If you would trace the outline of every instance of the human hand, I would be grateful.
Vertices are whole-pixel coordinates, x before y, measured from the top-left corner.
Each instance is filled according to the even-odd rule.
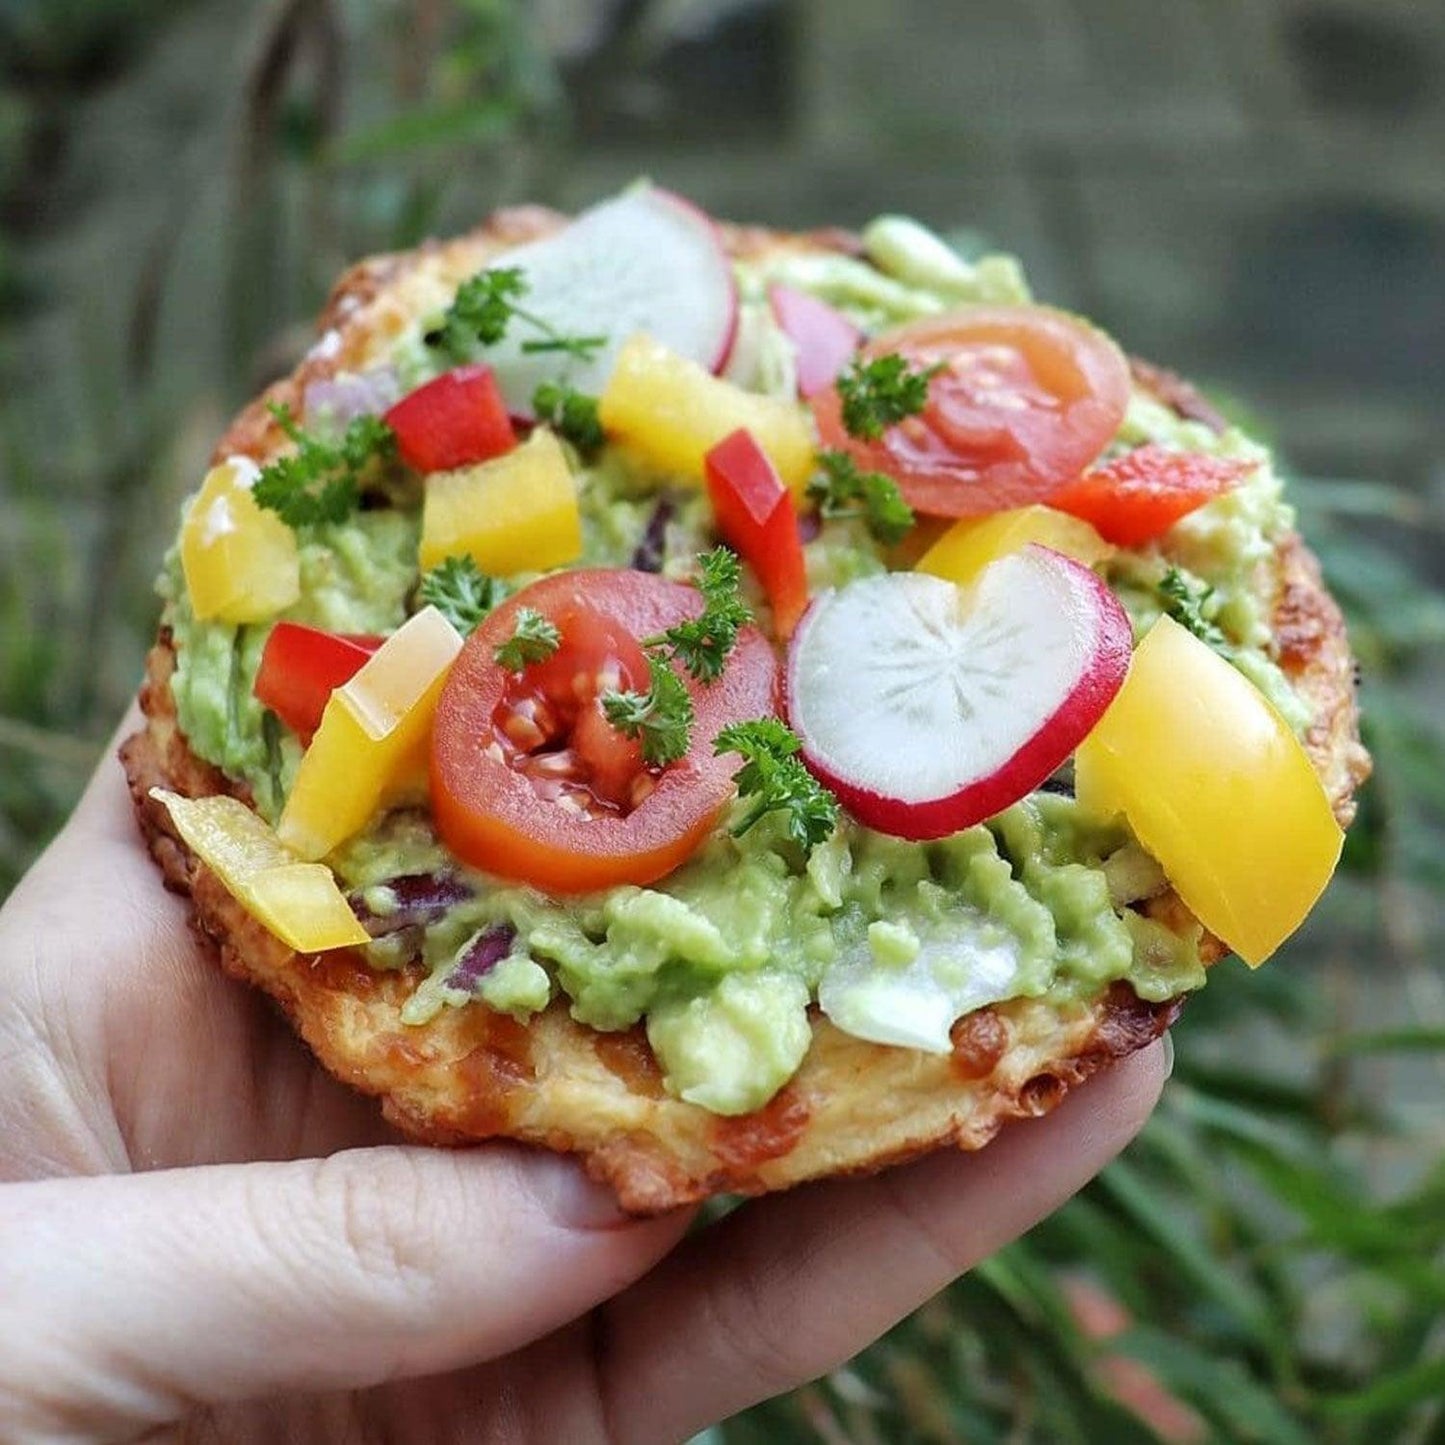
[[[505,1144],[454,1152],[404,1145],[374,1105],[329,1078],[259,994],[227,979],[187,927],[184,902],[167,894],[141,844],[119,766],[108,756],[66,828],[0,912],[0,1438],[129,1440],[169,1426],[184,1439],[671,1441],[838,1365],[952,1279],[1062,1203],[1134,1136],[1158,1097],[1166,1071],[1159,1044],[1122,1062],[1043,1120],[1013,1127],[980,1155],[945,1152],[865,1180],[827,1182],[751,1203],[685,1239],[690,1214],[628,1220],[573,1161]]]

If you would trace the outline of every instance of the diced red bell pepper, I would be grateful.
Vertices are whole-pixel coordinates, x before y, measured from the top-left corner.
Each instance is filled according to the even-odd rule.
[[[1048,506],[1088,521],[1105,540],[1120,547],[1140,547],[1158,539],[1183,517],[1238,484],[1257,465],[1249,461],[1219,458],[1199,453],[1178,452],[1150,442],[1087,472],[1045,498]]]
[[[512,450],[516,443],[513,427],[490,366],[475,364],[452,369],[408,394],[389,409],[383,418],[396,434],[399,455],[406,464],[423,473],[447,471],[487,460]]]
[[[746,429],[738,429],[712,448],[704,457],[707,484],[719,535],[754,569],[768,597],[779,637],[788,639],[808,604],[806,570],[794,500],[762,448]]]
[[[776,283],[768,291],[770,309],[778,325],[794,344],[799,395],[806,399],[832,385],[852,357],[863,339],[863,332],[832,306],[808,293]]]
[[[385,640],[379,636],[335,634],[301,624],[283,621],[276,624],[267,639],[253,689],[254,695],[308,745],[333,691],[349,681]]]

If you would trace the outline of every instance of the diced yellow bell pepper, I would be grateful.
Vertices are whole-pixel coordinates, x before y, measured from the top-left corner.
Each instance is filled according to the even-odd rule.
[[[164,805],[182,839],[251,915],[289,947],[305,954],[368,943],[369,937],[347,903],[330,869],[321,864],[302,862],[284,848],[267,823],[238,800],[225,794],[193,799],[156,787],[150,795]]]
[[[333,692],[313,740],[303,756],[277,830],[281,842],[304,859],[319,859],[364,827],[378,807],[412,784],[425,763],[433,718],[450,667],[462,645],[462,638],[436,607],[427,607],[403,624],[345,685]]]
[[[191,604],[196,618],[240,624],[268,620],[295,602],[300,594],[299,555],[294,533],[276,514],[257,505],[250,491],[260,472],[251,459],[234,455],[211,469],[187,511],[181,533],[180,558]]]
[[[739,428],[747,428],[774,465],[782,481],[797,494],[802,492],[814,468],[816,444],[811,420],[805,408],[791,401],[750,393],[705,371],[701,366],[674,353],[641,332],[625,342],[599,404],[599,417],[606,433],[656,468],[702,485],[705,481],[704,457],[712,447]]]
[[[1201,922],[1253,967],[1263,962],[1302,922],[1332,876],[1344,839],[1318,775],[1286,722],[1256,688],[1220,655],[1166,616],[1153,626],[1136,650],[1127,679],[1103,718],[1076,752],[1076,794],[1083,805],[1107,813],[1123,813],[1145,849],[1157,859],[1176,891]]]
[[[551,568],[576,560],[583,547],[576,489],[565,454],[555,434],[539,426],[524,444],[493,460],[456,471],[432,475],[426,480],[420,548],[420,567],[430,569],[450,556],[470,555],[483,571],[496,576]]]
[[[1039,543],[1091,567],[1109,557],[1114,550],[1087,522],[1038,504],[955,522],[918,561],[915,569],[961,584],[969,583],[990,563],[1029,544]]]

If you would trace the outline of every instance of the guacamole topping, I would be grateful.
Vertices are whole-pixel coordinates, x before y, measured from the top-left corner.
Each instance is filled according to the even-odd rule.
[[[809,1009],[818,1008],[846,1032],[884,1044],[943,1052],[956,1019],[985,1004],[1020,996],[1086,1000],[1120,979],[1149,1001],[1166,1000],[1203,983],[1198,930],[1177,935],[1130,906],[1168,886],[1121,820],[1093,815],[1065,792],[1037,792],[983,824],[935,842],[914,843],[872,832],[845,817],[831,837],[805,857],[771,817],[735,838],[726,819],[688,862],[649,887],[623,886],[566,899],[465,869],[438,841],[423,799],[401,800],[326,860],[365,917],[380,921],[367,955],[377,969],[412,969],[417,983],[402,1018],[420,1026],[446,1008],[487,1006],[523,1020],[560,1000],[580,1022],[603,1031],[643,1024],[671,1092],[720,1115],[761,1107],[798,1069],[810,1041]],[[1248,480],[1178,523],[1157,546],[1116,553],[1101,569],[1141,634],[1161,613],[1160,585],[1171,567],[1198,591],[1203,612],[1227,640],[1227,655],[1300,731],[1308,714],[1269,652],[1268,599],[1260,594],[1260,570],[1293,520],[1265,450],[1234,430],[1217,435],[1139,392],[1114,445],[1122,449],[1148,441],[1256,463]],[[765,289],[778,281],[823,298],[869,332],[968,301],[1022,301],[1029,295],[1017,262],[999,255],[968,263],[916,222],[887,216],[864,230],[864,257],[794,253],[736,267],[742,314],[728,378],[754,392],[792,397],[791,343],[771,319]],[[173,553],[159,583],[178,658],[172,687],[180,725],[194,751],[252,789],[259,812],[274,821],[285,802],[301,753],[299,742],[251,694],[268,628],[196,620]],[[342,633],[394,632],[415,605],[419,511],[403,504],[357,512],[349,521],[300,532],[301,598],[283,616]],[[589,465],[573,454],[586,566],[640,566],[681,577],[713,542],[706,494],[609,446]],[[858,520],[824,521],[804,549],[811,590],[884,570],[888,558]],[[450,879],[449,901],[423,921],[390,931],[383,924],[400,909],[398,879]],[[422,317],[396,339],[393,366],[409,386],[439,369],[421,344]],[[749,577],[749,602],[766,622],[764,594]],[[490,951],[485,970],[467,968],[481,939]]]

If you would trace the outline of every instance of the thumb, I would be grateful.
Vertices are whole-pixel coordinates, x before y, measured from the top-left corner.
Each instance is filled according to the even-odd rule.
[[[589,1182],[574,1161],[503,1146],[463,1152],[397,1147],[347,1151],[322,1160],[218,1166],[123,1176],[42,1181],[0,1186],[0,1420],[13,1408],[41,1434],[57,1424],[101,1433],[176,1420],[195,1406],[288,1391],[354,1388],[456,1368],[511,1351],[586,1311],[647,1270],[686,1229],[685,1213],[640,1222],[621,1215],[609,1192]]]

